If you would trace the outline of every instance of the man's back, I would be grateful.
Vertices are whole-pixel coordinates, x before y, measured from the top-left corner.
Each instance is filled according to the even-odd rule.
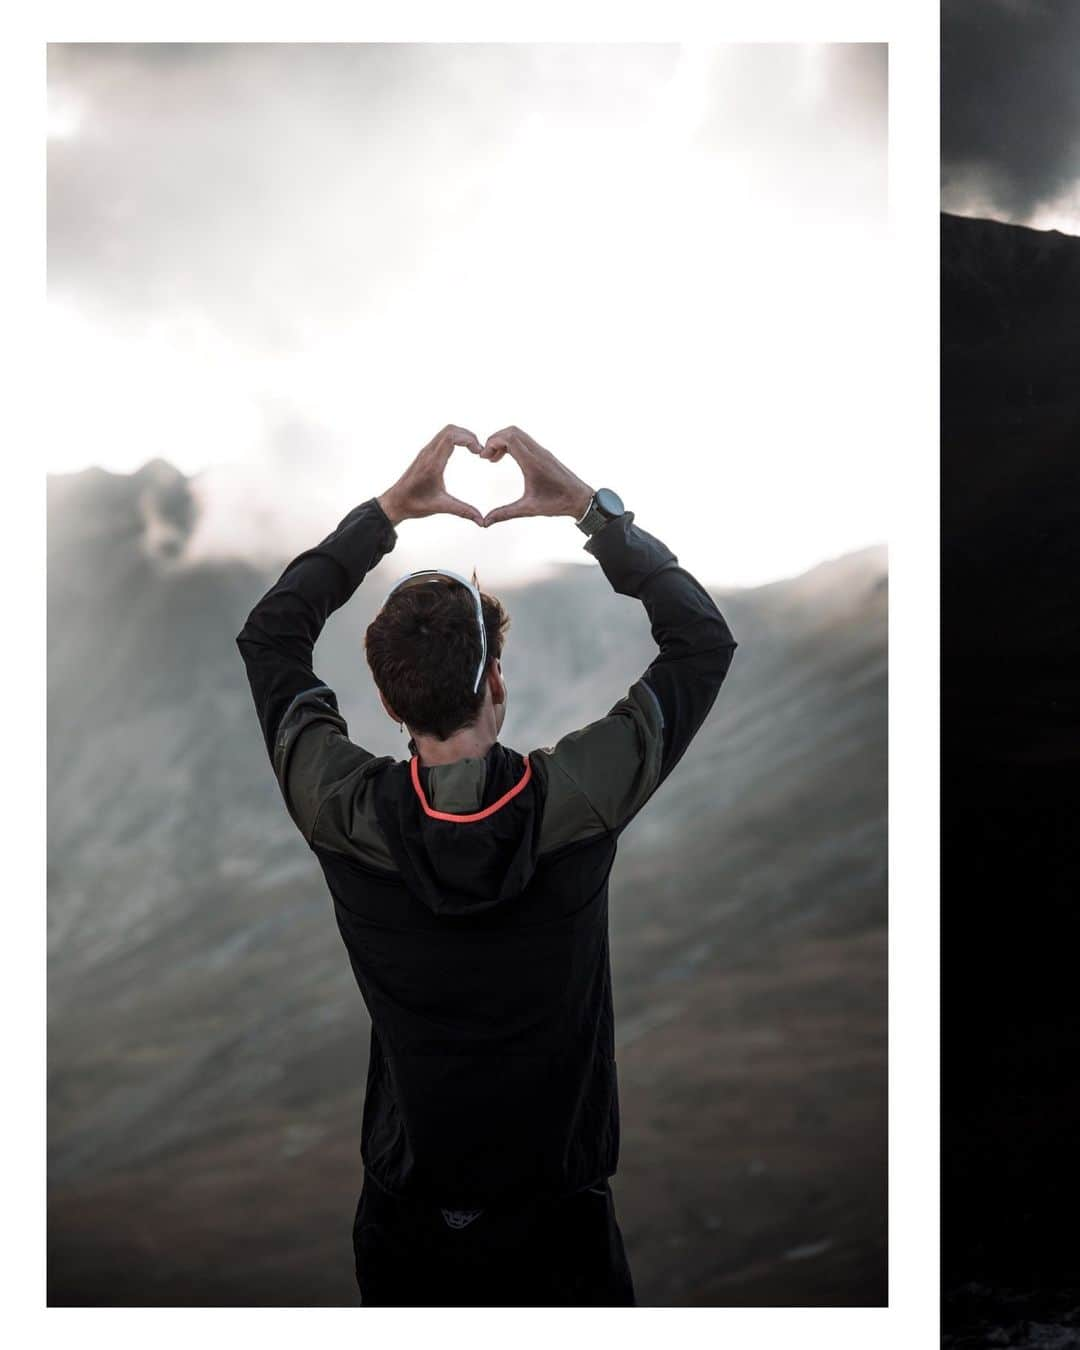
[[[459,822],[426,815],[419,803],[405,765],[389,765],[373,779],[374,798],[398,867],[384,872],[331,849],[315,848],[333,897],[338,924],[373,1023],[362,1146],[366,1168],[386,1190],[454,1208],[485,1207],[537,1195],[564,1196],[613,1174],[617,1163],[618,1123],[607,921],[607,880],[616,845],[608,832],[543,852],[544,775],[534,771],[525,789],[488,816]],[[497,744],[487,756],[493,767],[481,810],[503,795],[501,765],[520,780],[523,757]],[[453,886],[440,887],[442,859],[452,859]]]

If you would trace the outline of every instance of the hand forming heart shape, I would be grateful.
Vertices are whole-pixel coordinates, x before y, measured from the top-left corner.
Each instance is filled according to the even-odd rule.
[[[482,446],[473,432],[451,424],[442,429],[421,452],[394,486],[378,500],[391,522],[443,513],[458,515],[484,527],[518,517],[569,515],[577,519],[585,512],[594,490],[531,437],[513,425],[491,435]],[[508,453],[523,471],[524,491],[518,500],[496,507],[483,516],[475,507],[446,491],[444,470],[455,446],[463,446],[481,458],[496,464]]]

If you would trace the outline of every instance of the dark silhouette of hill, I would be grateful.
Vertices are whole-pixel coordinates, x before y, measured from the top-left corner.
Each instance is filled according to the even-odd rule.
[[[160,459],[129,476],[95,471],[49,479],[49,1299],[58,1304],[335,1304],[356,1302],[349,1233],[361,1177],[358,1149],[368,1030],[317,865],[280,803],[232,638],[271,575],[241,562],[187,564],[183,551],[195,517],[188,480]],[[742,646],[713,715],[672,778],[625,834],[611,890],[624,1154],[615,1192],[642,1303],[876,1304],[885,1301],[886,1171],[886,566],[881,548],[825,563],[800,578],[718,596]],[[605,712],[644,668],[653,650],[641,605],[615,594],[592,563],[502,593],[513,617],[505,660],[512,700],[503,739],[525,750]],[[362,654],[362,635],[393,569],[393,556],[326,627],[315,665],[338,691],[353,737],[381,753],[408,753],[379,706]]]
[[[942,535],[942,1162],[944,1322],[950,1345],[984,1344],[987,1325],[1058,1318],[1060,1298],[1080,1306],[1080,1258],[1070,1195],[1080,1194],[1080,1098],[1076,1069],[1080,1040],[1077,962],[1080,940],[1077,782],[1080,775],[1080,603],[1080,240],[1063,234],[943,215],[941,219]]]

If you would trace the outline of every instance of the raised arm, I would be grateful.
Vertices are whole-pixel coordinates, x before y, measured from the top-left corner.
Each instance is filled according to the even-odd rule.
[[[397,542],[393,525],[375,497],[354,508],[322,542],[298,555],[252,609],[235,641],[245,664],[258,718],[270,758],[274,759],[275,740],[287,715],[308,695],[322,695],[325,702],[334,702],[334,695],[313,670],[313,648],[329,616],[348,601],[364,577]]]
[[[599,562],[614,591],[642,601],[659,653],[606,716],[561,738],[554,747],[534,752],[548,783],[541,848],[551,849],[601,831],[620,832],[676,766],[711,709],[728,670],[737,644],[724,618],[707,590],[684,568],[666,545],[634,523],[634,512],[627,511],[603,524],[583,545]],[[488,514],[484,524],[527,515],[569,515],[580,519],[592,499],[592,489],[520,429],[512,426],[490,438],[480,454],[495,460],[508,452],[521,465],[526,490],[519,500]]]
[[[442,473],[455,444],[479,449],[476,436],[460,427],[447,426],[427,445],[390,490],[357,506],[319,544],[295,557],[250,613],[235,641],[244,661],[264,741],[291,815],[310,843],[319,810],[332,787],[357,774],[374,756],[350,741],[334,692],[315,674],[312,650],[329,616],[349,600],[365,576],[396,543],[395,527],[403,520],[441,513],[457,514],[481,525],[479,512],[445,492]]]
[[[628,511],[604,525],[583,545],[598,561],[615,592],[639,599],[644,605],[659,652],[625,698],[613,707],[608,717],[635,721],[645,768],[618,803],[616,814],[620,824],[625,824],[677,765],[710,711],[728,671],[737,644],[722,613],[704,586],[684,568],[666,545],[634,523],[634,512]],[[648,696],[656,702],[660,727],[651,715],[643,717],[637,710]]]

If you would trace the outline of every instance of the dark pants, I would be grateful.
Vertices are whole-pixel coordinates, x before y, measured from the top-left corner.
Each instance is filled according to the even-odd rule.
[[[560,1201],[537,1202],[516,1210],[447,1211],[392,1197],[366,1176],[355,1216],[353,1235],[357,1278],[364,1306],[634,1306],[635,1300],[631,1275],[615,1214],[610,1185],[605,1181]]]

